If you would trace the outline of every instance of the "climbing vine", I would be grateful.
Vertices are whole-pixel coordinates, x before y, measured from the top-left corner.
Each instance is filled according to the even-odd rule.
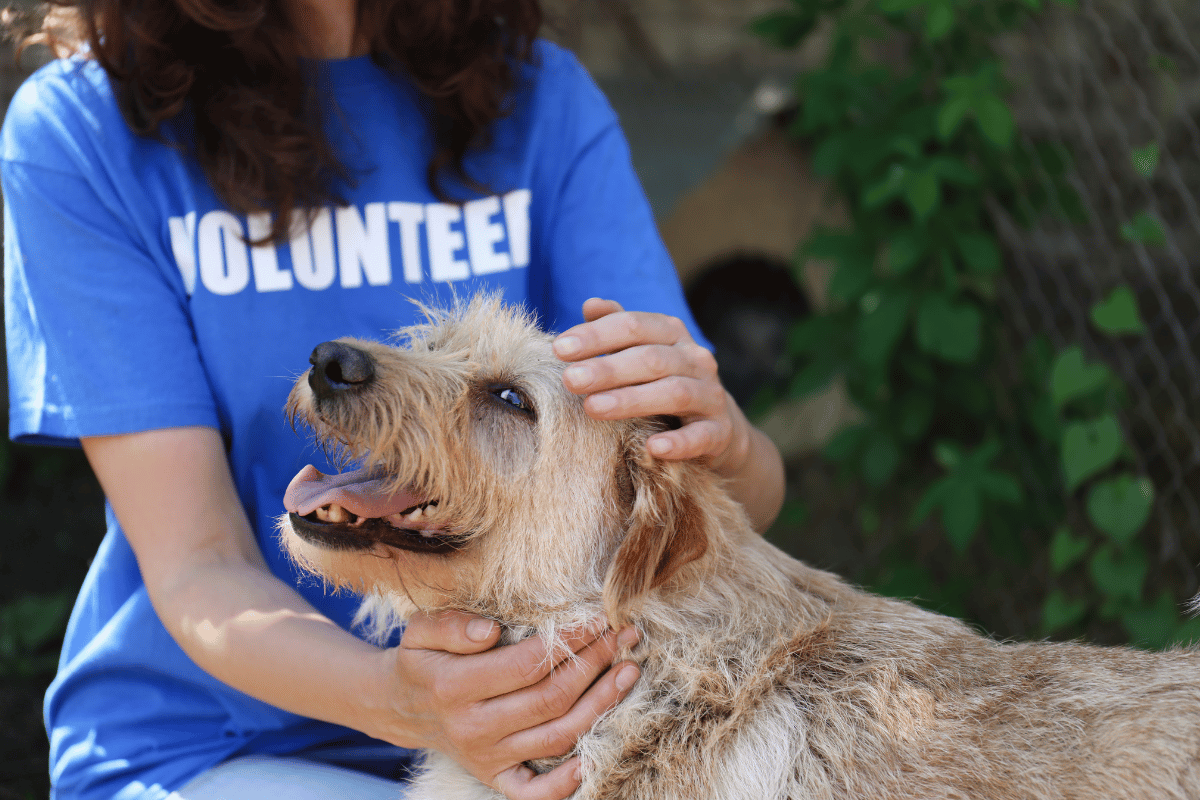
[[[788,6],[755,20],[753,31],[782,48],[798,48],[809,36],[822,36],[828,51],[822,63],[795,79],[797,110],[790,131],[810,148],[813,170],[830,183],[845,223],[815,230],[798,249],[797,268],[814,259],[832,266],[825,311],[798,324],[788,342],[795,370],[787,394],[803,397],[840,379],[863,417],[825,447],[823,455],[867,486],[870,503],[860,516],[864,525],[876,525],[885,502],[909,528],[937,524],[950,548],[960,554],[981,543],[1003,557],[1031,559],[1021,546],[1031,530],[1044,543],[1048,582],[1040,611],[1044,634],[1073,635],[1094,619],[1122,624],[1130,640],[1157,647],[1192,635],[1196,626],[1182,620],[1173,597],[1146,587],[1150,558],[1142,535],[1154,501],[1154,485],[1139,471],[1119,420],[1126,389],[1108,365],[1090,360],[1078,345],[1057,352],[1041,337],[1013,353],[995,297],[1006,266],[994,221],[999,210],[1024,227],[1052,214],[1074,223],[1086,221],[1085,209],[1068,181],[1072,160],[1068,147],[1019,135],[1007,98],[1009,86],[993,42],[1041,12],[1042,0],[792,0]],[[1145,335],[1132,290],[1121,285],[1091,311],[1091,322],[1101,336]],[[1123,225],[1119,233],[1128,246],[1161,246],[1166,234],[1153,215],[1143,212]],[[1147,176],[1157,167],[1157,143],[1129,154],[1135,168]]]

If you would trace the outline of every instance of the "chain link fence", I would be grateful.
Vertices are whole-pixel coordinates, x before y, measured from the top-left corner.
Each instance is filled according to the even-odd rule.
[[[1195,565],[1200,561],[1200,316],[1200,49],[1200,4],[1192,0],[1080,0],[1076,7],[1050,3],[1032,26],[1002,43],[1019,130],[1028,140],[1063,144],[1071,155],[1071,181],[1087,218],[1081,225],[1048,214],[1030,231],[999,215],[997,219],[1011,268],[1001,298],[1017,347],[1042,334],[1058,349],[1079,343],[1089,359],[1106,362],[1124,379],[1129,397],[1121,420],[1133,443],[1139,470],[1153,480],[1157,498],[1148,528],[1157,543],[1160,568],[1169,582],[1190,595],[1198,590]],[[1122,284],[1132,289],[1147,330],[1137,336],[1113,337],[1098,333],[1089,322],[1089,310]],[[1134,155],[1158,152],[1152,172]],[[1142,237],[1129,234],[1139,219],[1150,228]]]

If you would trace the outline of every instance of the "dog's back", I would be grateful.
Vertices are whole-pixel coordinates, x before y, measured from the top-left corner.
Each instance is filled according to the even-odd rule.
[[[899,602],[856,591],[833,576],[810,568],[763,543],[745,542],[733,560],[757,566],[712,571],[700,591],[664,604],[678,613],[671,630],[647,627],[646,641],[661,637],[642,661],[643,679],[638,689],[579,746],[594,768],[579,796],[602,798],[880,798],[1004,800],[1020,798],[1200,798],[1200,656],[1189,650],[1159,653],[1068,644],[1001,644],[979,635],[958,621]],[[758,591],[771,570],[787,588]]]

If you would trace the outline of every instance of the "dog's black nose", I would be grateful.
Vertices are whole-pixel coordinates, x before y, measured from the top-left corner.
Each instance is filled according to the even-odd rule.
[[[320,399],[330,398],[340,392],[369,384],[375,376],[375,368],[372,358],[361,350],[337,341],[330,341],[318,345],[312,353],[309,360],[313,367],[308,373],[308,384],[316,396]]]

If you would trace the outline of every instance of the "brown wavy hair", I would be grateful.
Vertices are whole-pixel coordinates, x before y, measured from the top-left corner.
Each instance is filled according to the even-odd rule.
[[[324,136],[320,120],[328,99],[319,96],[300,56],[302,39],[279,0],[52,0],[37,32],[25,38],[22,44],[44,43],[60,54],[89,46],[90,54],[111,76],[123,114],[135,133],[169,139],[166,122],[185,120],[192,130],[174,141],[194,153],[217,195],[231,208],[242,213],[273,212],[272,241],[284,241],[290,234],[293,209],[311,210],[339,199],[334,190],[336,180],[354,180]],[[447,172],[469,187],[482,188],[465,172],[464,159],[471,148],[487,145],[489,126],[507,112],[521,62],[530,62],[543,15],[537,0],[358,0],[358,29],[366,35],[373,60],[409,79],[422,92],[436,147],[426,172],[431,191],[446,201]]]

